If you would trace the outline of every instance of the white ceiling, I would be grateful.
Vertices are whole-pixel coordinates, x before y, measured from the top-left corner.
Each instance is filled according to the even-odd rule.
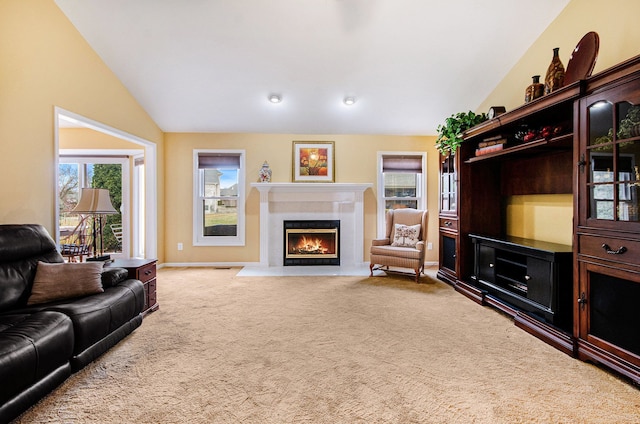
[[[162,129],[167,132],[240,132],[318,134],[383,134],[424,135],[435,134],[436,126],[453,113],[476,109],[570,0],[360,0],[54,0],[93,48]],[[272,93],[280,94],[284,100],[279,104],[270,104],[266,98]],[[341,103],[345,96],[355,96],[358,100],[352,107]]]

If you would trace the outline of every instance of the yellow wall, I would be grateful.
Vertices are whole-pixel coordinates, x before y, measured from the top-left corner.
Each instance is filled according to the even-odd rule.
[[[292,140],[335,141],[335,152],[336,182],[373,183],[375,188],[365,191],[365,222],[364,259],[368,262],[368,252],[372,239],[376,237],[376,191],[377,181],[376,164],[378,151],[406,151],[427,152],[427,203],[430,210],[427,239],[434,244],[434,250],[427,252],[426,261],[437,262],[438,222],[438,155],[434,145],[435,137],[371,136],[263,134],[168,133],[165,137],[166,171],[166,217],[167,221],[165,255],[166,263],[259,262],[259,193],[248,184],[257,181],[259,169],[265,160],[271,165],[273,182],[290,182],[292,165]],[[246,247],[192,247],[193,149],[245,149],[247,174],[246,231]],[[178,251],[176,247],[179,242],[184,244],[184,251]]]
[[[478,108],[477,112],[486,112],[491,105],[504,105],[508,111],[524,104],[524,91],[531,82],[531,76],[539,74],[543,80],[555,46],[560,48],[560,57],[565,67],[573,50],[582,37],[591,30],[599,34],[600,46],[594,74],[635,56],[640,54],[640,26],[637,21],[640,14],[640,1],[612,0],[605,2],[598,0],[573,0],[568,5],[526,52],[490,95]],[[571,196],[559,195],[555,196],[517,196],[507,200],[507,231],[511,235],[567,244],[572,244],[572,222],[573,212]]]
[[[543,79],[552,58],[553,48],[559,47],[560,58],[565,67],[573,50],[582,37],[592,30],[599,34],[600,44],[599,53],[593,74],[640,54],[640,26],[637,21],[640,14],[640,2],[627,0],[608,0],[606,4],[599,0],[572,0],[567,6],[523,55],[486,100],[479,106],[478,111],[487,111],[491,105],[504,105],[508,111],[524,104],[524,93],[527,86],[531,84],[531,76],[538,74]]]
[[[85,41],[52,0],[0,0],[0,168],[6,181],[0,187],[0,223],[40,223],[52,233],[55,227],[55,191],[54,106],[59,107],[158,144],[159,165],[163,163],[162,132],[111,71]],[[162,169],[158,168],[158,246],[163,244],[163,198]]]
[[[507,223],[507,233],[515,236],[571,245],[571,241],[567,242],[567,236],[564,231],[559,231],[559,229],[572,231],[573,218],[572,195],[564,195],[513,196],[507,206],[506,213],[510,218]]]
[[[60,128],[59,133],[59,149],[87,149],[110,150],[140,150],[140,153],[144,153],[144,147],[140,145],[97,131],[87,128]]]

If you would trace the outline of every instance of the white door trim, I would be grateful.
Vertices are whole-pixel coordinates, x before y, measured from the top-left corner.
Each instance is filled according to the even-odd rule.
[[[145,155],[145,179],[146,183],[145,198],[146,207],[145,212],[146,229],[145,242],[146,249],[145,256],[149,258],[157,258],[158,247],[157,241],[157,147],[155,143],[75,113],[56,106],[54,106],[54,139],[55,161],[54,165],[55,175],[53,180],[54,188],[54,193],[57,193],[59,157],[59,123],[61,119],[68,122],[75,124],[79,127],[89,128],[99,132],[125,140],[144,147]],[[59,243],[59,201],[58,196],[54,196],[54,205],[56,242]]]

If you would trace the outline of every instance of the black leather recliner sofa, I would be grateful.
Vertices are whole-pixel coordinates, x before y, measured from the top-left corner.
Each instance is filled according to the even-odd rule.
[[[32,305],[27,304],[39,262],[62,263],[63,259],[53,240],[41,225],[0,225],[0,423],[8,422],[19,415],[56,387],[73,373],[85,366],[141,325],[144,300],[143,284],[139,280],[128,279],[126,270],[119,268],[105,268],[100,276],[104,292]]]

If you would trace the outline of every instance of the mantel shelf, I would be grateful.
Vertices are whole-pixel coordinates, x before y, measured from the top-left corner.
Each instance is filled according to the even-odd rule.
[[[373,183],[289,183],[283,182],[281,183],[275,182],[273,183],[251,183],[251,187],[255,188],[261,192],[275,192],[298,193],[329,192],[363,192],[369,188],[373,187]]]

